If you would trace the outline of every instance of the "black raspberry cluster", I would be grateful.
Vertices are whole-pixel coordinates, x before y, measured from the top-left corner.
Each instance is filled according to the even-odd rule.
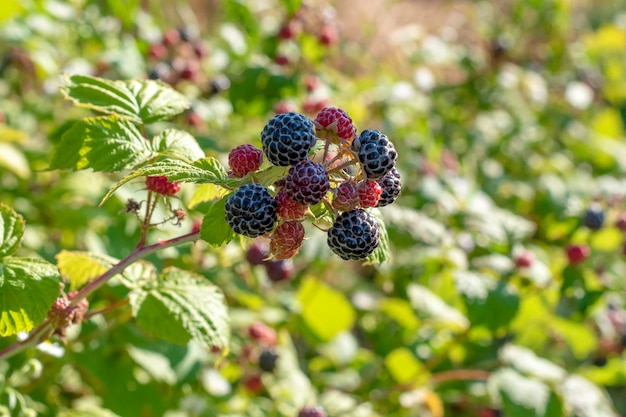
[[[365,130],[358,134],[349,115],[341,109],[328,106],[319,112],[315,120],[310,120],[301,114],[290,112],[275,115],[266,125],[261,134],[262,150],[248,144],[236,147],[229,153],[229,163],[233,177],[249,176],[253,182],[243,184],[228,197],[226,203],[226,221],[236,233],[250,237],[267,236],[270,240],[271,254],[276,259],[292,258],[301,248],[306,233],[302,222],[308,217],[315,219],[309,207],[324,204],[334,223],[328,231],[327,243],[333,252],[345,260],[361,260],[367,258],[380,244],[380,222],[366,209],[385,206],[394,202],[400,193],[401,179],[396,167],[397,153],[391,141],[379,130]],[[264,158],[275,166],[290,167],[286,175],[268,187],[256,182],[254,173],[260,168]],[[315,147],[319,140],[321,147]]]

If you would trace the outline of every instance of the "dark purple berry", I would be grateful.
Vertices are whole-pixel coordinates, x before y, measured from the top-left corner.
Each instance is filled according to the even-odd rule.
[[[329,175],[327,170],[322,164],[305,159],[290,169],[286,179],[285,188],[287,195],[295,201],[305,205],[313,205],[320,202],[330,188]]]
[[[264,186],[254,183],[242,185],[239,189],[230,195],[227,199],[225,208],[226,216],[226,220],[229,225],[236,233],[251,237],[257,237],[269,232],[273,229],[277,219],[276,206],[276,202],[269,192]]]
[[[400,175],[395,166],[389,173],[377,181],[382,189],[382,193],[378,202],[377,207],[381,207],[386,206],[393,203],[398,197],[400,193],[402,185]]]
[[[394,168],[397,157],[397,153],[394,146],[387,136],[376,130],[364,130],[357,139],[352,142],[352,150],[358,153],[358,157],[363,166],[363,168],[368,179],[378,179],[386,175]]]
[[[327,243],[333,252],[345,260],[361,260],[366,258],[378,247],[380,240],[380,225],[375,217],[362,209],[357,209],[340,214],[337,218],[333,226],[328,232]]]
[[[323,408],[319,406],[305,406],[299,411],[298,416],[299,417],[327,417],[327,415]]]
[[[294,276],[295,270],[293,263],[291,259],[282,260],[266,262],[264,265],[266,269],[269,279],[274,282],[279,282],[291,280]]]
[[[248,249],[246,253],[246,259],[250,264],[254,266],[259,265],[265,263],[270,254],[270,246],[267,240],[261,239],[257,239]]]
[[[604,223],[605,217],[604,211],[600,205],[596,203],[594,203],[587,209],[584,215],[583,220],[583,224],[587,227],[592,230],[597,230],[601,229]]]
[[[259,365],[260,369],[266,372],[272,372],[275,370],[279,356],[273,349],[264,349],[259,356]]]
[[[304,116],[297,113],[290,112],[275,115],[266,125],[261,134],[261,141],[263,146],[263,150],[269,161],[273,164],[279,166],[285,166],[294,165],[308,157],[309,152],[316,142],[314,124]]]

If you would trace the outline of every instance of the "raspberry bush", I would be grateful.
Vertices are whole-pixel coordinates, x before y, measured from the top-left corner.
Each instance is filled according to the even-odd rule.
[[[337,2],[288,0],[183,2],[7,0],[0,13],[0,416],[268,416],[398,417],[411,416],[615,417],[625,414],[626,289],[623,280],[626,251],[626,194],[624,184],[624,5],[619,1],[412,2],[408,1]]]

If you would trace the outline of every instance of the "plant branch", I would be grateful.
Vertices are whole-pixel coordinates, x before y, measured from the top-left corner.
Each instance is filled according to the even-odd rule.
[[[430,379],[430,383],[435,384],[440,384],[446,382],[452,381],[473,380],[487,380],[491,374],[489,371],[477,369],[457,369],[453,370],[444,371],[431,375]]]
[[[158,251],[185,243],[196,241],[199,237],[199,232],[193,232],[167,240],[164,240],[154,244],[137,248],[127,256],[101,275],[89,283],[80,290],[70,302],[70,306],[75,306],[82,300],[104,284],[115,275],[122,273],[125,268],[138,260]],[[0,360],[4,360],[20,352],[45,340],[49,337],[53,330],[50,322],[47,318],[44,322],[31,331],[30,335],[26,339],[17,342],[0,351]]]

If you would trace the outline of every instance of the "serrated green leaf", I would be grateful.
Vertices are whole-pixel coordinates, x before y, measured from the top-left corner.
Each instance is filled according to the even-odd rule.
[[[191,104],[188,99],[172,88],[168,85],[160,81],[150,80],[130,80],[125,82],[127,88],[133,95],[136,100],[139,111],[138,115],[143,122],[147,124],[162,120],[166,120],[181,113],[185,110],[189,108]]]
[[[70,290],[78,289],[88,282],[97,277],[105,272],[118,262],[117,259],[104,255],[95,254],[87,252],[61,250],[56,256],[57,264],[61,274],[70,284]]]
[[[455,276],[456,287],[463,298],[467,311],[467,315],[470,321],[474,325],[485,325],[489,330],[494,331],[503,326],[508,325],[518,312],[520,303],[519,297],[512,286],[505,283],[494,280],[480,274],[466,271],[460,271]]]
[[[153,139],[153,149],[160,156],[168,158],[177,159],[188,163],[192,163],[197,160],[206,157],[195,138],[190,134],[184,131],[173,129],[167,129]]]
[[[378,210],[372,212],[377,219],[380,226],[380,242],[378,246],[374,251],[374,252],[367,257],[367,264],[380,264],[390,259],[389,237],[387,231],[385,224]]]
[[[522,376],[510,368],[504,368],[492,373],[488,382],[489,390],[494,400],[502,404],[504,415],[512,417],[560,417],[562,414],[562,406],[557,395],[551,391],[550,387],[543,382]]]
[[[149,123],[170,118],[189,108],[190,104],[188,100],[169,86],[159,81],[149,80],[113,81],[101,78],[83,75],[71,75],[66,78],[66,84],[60,90],[66,97],[80,106],[89,108],[104,113],[127,118],[136,123]]]
[[[52,304],[56,299],[59,293],[60,274],[55,266],[40,259],[8,257],[0,260],[0,336],[8,336],[24,331],[29,331],[36,325],[43,321]]]
[[[190,208],[194,208],[200,204],[216,200],[224,196],[225,189],[218,186],[214,184],[202,184],[197,186],[190,200],[187,205]]]
[[[139,169],[128,175],[121,180],[105,195],[100,204],[102,204],[111,197],[113,193],[123,185],[135,178],[143,176],[147,176],[162,175],[167,177],[169,181],[185,182],[201,184],[205,184],[209,183],[222,186],[233,187],[239,184],[239,180],[228,178],[225,170],[215,158],[209,157],[195,161],[192,165],[183,161],[170,159],[157,162],[148,166]]]
[[[2,258],[13,254],[18,249],[24,233],[25,223],[22,216],[18,214],[12,209],[4,204],[0,203],[0,258]]]
[[[57,145],[50,165],[50,169],[69,169],[78,170],[91,168],[96,171],[112,172],[135,167],[140,164],[155,156],[150,148],[150,144],[141,134],[137,127],[128,120],[113,116],[104,117],[87,118],[77,122],[63,135],[61,142]]]
[[[343,331],[348,330],[352,325],[355,319],[355,313],[351,304],[342,293],[332,288],[312,277],[307,277],[301,284],[296,297],[302,306],[301,314],[304,321],[311,330],[321,339],[325,341],[331,340]]]
[[[203,277],[192,273],[172,267],[165,270],[156,280],[148,282],[141,288],[133,290],[129,296],[132,311],[140,327],[158,337],[170,342],[185,345],[191,338],[206,347],[214,347],[223,348],[227,347],[229,338],[229,324],[227,308],[222,292]]]
[[[137,123],[141,120],[138,116],[139,110],[136,100],[128,89],[123,81],[114,81],[101,78],[84,75],[70,75],[65,77],[66,84],[60,88],[61,93],[68,99],[72,100],[77,105],[93,109],[108,114],[128,117]]]
[[[219,247],[231,241],[236,235],[236,234],[226,221],[225,216],[225,207],[227,196],[213,204],[203,219],[200,231],[200,238],[215,247]]]

